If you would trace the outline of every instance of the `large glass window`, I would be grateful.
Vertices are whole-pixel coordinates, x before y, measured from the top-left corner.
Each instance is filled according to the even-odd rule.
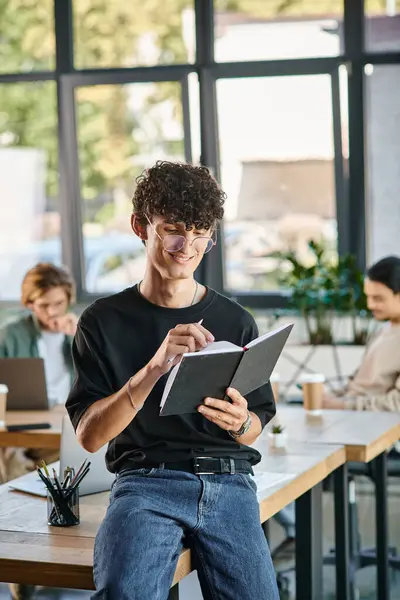
[[[53,16],[54,12],[53,5],[53,0],[8,0],[0,2],[0,72],[7,73],[54,69],[55,61],[55,42]]]
[[[399,164],[400,148],[400,106],[399,102],[400,92],[400,65],[369,65],[366,78],[366,113],[367,201],[368,260],[371,263],[386,255],[399,254],[400,208],[399,192],[400,186],[400,168]]]
[[[374,52],[387,52],[400,50],[400,0],[365,0],[365,12],[366,16],[365,25],[365,38],[366,50]]]
[[[217,82],[217,91],[222,185],[227,193],[225,228],[226,284],[229,289],[244,291],[251,290],[273,290],[279,287],[280,262],[268,255],[293,250],[301,261],[306,261],[310,257],[307,244],[310,239],[321,241],[334,256],[337,245],[337,227],[335,209],[331,88],[329,75],[316,75],[221,80]]]
[[[59,263],[61,259],[60,234],[60,221],[58,209],[58,181],[56,87],[54,82],[0,84],[0,189],[1,211],[0,260],[0,300],[17,300],[20,296],[20,286],[22,278],[26,271],[38,261],[49,261]]]
[[[193,62],[195,51],[195,36],[193,0],[176,0],[172,1],[154,0],[74,0],[74,21],[75,63],[78,68],[123,67],[145,66]]]
[[[144,274],[144,248],[140,240],[133,235],[130,226],[131,200],[135,185],[135,177],[158,160],[184,160],[184,137],[180,82],[160,82],[78,88],[76,92],[78,128],[78,139],[86,271],[86,290],[98,293],[118,290],[137,282]]]
[[[264,60],[330,56],[334,56],[340,54],[340,24],[343,18],[343,0],[298,0],[294,1],[274,0],[215,0],[215,59],[222,62],[233,61]]]

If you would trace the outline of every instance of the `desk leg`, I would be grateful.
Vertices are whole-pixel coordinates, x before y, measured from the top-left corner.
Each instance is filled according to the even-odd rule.
[[[389,564],[388,547],[389,543],[388,534],[387,478],[387,454],[384,452],[374,459],[372,466],[375,475],[376,511],[376,541],[377,563],[377,600],[389,600],[390,596],[389,573]]]
[[[296,500],[296,600],[319,600],[323,597],[322,574],[322,484],[318,484]]]
[[[269,543],[270,535],[269,521],[267,520],[262,523],[262,528],[264,532],[264,534],[266,538],[268,543]]]
[[[335,524],[335,553],[336,559],[335,563],[336,573],[336,596],[342,600],[350,600],[349,571],[350,562],[349,557],[349,532],[348,503],[348,479],[347,464],[345,464],[334,471],[334,502]]]
[[[168,596],[168,600],[179,600],[179,584],[177,583],[171,588]]]

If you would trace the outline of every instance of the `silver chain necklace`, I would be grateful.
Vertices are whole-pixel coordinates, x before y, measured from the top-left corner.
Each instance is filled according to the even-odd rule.
[[[197,281],[195,281],[195,289],[192,301],[189,306],[193,306],[195,302],[197,295],[199,285]],[[143,281],[142,279],[138,284],[138,289],[139,293],[143,296],[142,292],[141,291],[141,285]],[[183,308],[185,307],[180,307]]]

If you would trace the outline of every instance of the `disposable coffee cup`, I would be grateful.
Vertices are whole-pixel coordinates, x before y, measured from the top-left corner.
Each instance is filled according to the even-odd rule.
[[[279,391],[280,375],[277,373],[273,373],[270,378],[270,381],[272,389],[275,402],[278,402],[279,398]]]
[[[3,384],[0,384],[0,428],[4,428],[5,427],[6,415],[6,411],[7,399],[8,389],[7,385]]]
[[[300,382],[302,386],[303,394],[303,404],[304,408],[309,414],[316,415],[321,414],[322,406],[322,402],[324,391],[325,376],[322,374],[317,373],[313,374],[305,374],[301,377]]]

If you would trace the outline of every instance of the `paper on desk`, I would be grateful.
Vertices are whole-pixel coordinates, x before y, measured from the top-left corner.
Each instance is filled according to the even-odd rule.
[[[286,481],[294,479],[296,475],[291,473],[262,472],[263,473],[256,473],[252,478],[257,486],[257,494],[261,494],[270,488],[272,488]]]

